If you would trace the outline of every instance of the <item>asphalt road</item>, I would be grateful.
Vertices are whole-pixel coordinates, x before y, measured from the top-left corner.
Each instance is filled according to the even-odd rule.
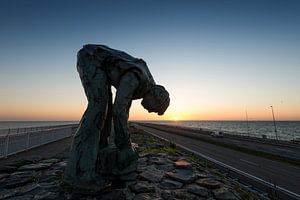
[[[180,133],[179,135],[184,135],[188,134],[191,135],[191,134],[195,136],[201,140],[208,140],[217,142],[221,142],[224,144],[228,144],[241,147],[242,148],[250,149],[271,154],[286,158],[297,161],[296,160],[300,161],[300,145],[285,143],[273,141],[264,142],[259,139],[249,138],[243,138],[236,136],[231,136],[225,135],[222,139],[209,136],[211,135],[205,132],[203,133],[195,132],[195,130],[187,128],[182,129],[182,127],[177,127],[165,125],[157,124],[145,124],[145,126],[148,126],[162,130]]]
[[[166,131],[162,131],[155,129],[143,126],[139,124],[139,128],[146,130],[166,139],[173,141],[188,148],[231,166],[264,180],[277,185],[281,187],[297,194],[300,194],[300,168],[295,166],[277,161],[275,161],[260,157],[251,155],[236,151],[223,147],[204,142],[186,137],[170,133]]]

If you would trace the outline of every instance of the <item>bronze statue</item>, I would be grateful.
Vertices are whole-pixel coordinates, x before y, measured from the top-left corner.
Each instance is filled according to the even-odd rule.
[[[112,121],[113,120],[115,136],[114,142],[118,150],[116,157],[117,161],[120,165],[118,169],[113,171],[119,171],[120,166],[127,167],[130,163],[130,158],[134,157],[127,126],[130,106],[133,100],[142,98],[142,104],[144,108],[159,115],[163,115],[169,105],[170,100],[169,94],[164,87],[156,84],[149,70],[145,61],[133,57],[122,51],[116,50],[103,45],[97,45],[87,44],[78,53],[77,67],[88,102],[87,108],[80,122],[80,125],[74,137],[69,159],[64,176],[64,181],[73,185],[88,185],[103,181],[98,171],[107,171],[107,168],[112,168],[106,165],[107,159],[103,161],[107,150],[101,150],[107,148],[108,142],[108,137],[111,131]],[[114,104],[112,104],[112,97],[111,86],[114,86],[117,90]]]

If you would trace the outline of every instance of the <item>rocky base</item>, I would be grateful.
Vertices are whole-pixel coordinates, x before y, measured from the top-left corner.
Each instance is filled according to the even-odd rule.
[[[99,149],[98,172],[99,174],[106,177],[107,179],[112,180],[127,176],[136,171],[137,167],[137,164],[138,154],[134,148],[135,147],[128,147],[121,150],[114,146],[109,146],[100,150]]]
[[[132,140],[140,145],[138,149],[140,156],[137,163],[137,170],[134,172],[126,173],[119,179],[113,180],[111,186],[100,193],[95,194],[76,191],[69,192],[62,189],[60,185],[66,164],[67,158],[57,158],[33,161],[25,160],[7,164],[0,167],[0,199],[12,200],[43,199],[90,199],[113,200],[160,200],[169,200],[184,199],[188,200],[207,199],[216,199],[220,200],[241,199],[234,189],[232,184],[209,171],[206,167],[192,162],[188,155],[177,151],[174,145],[165,143],[151,136],[143,134],[139,132],[132,132]]]

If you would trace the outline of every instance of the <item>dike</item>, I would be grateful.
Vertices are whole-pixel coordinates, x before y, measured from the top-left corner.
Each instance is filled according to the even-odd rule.
[[[204,161],[200,160],[192,155],[177,148],[175,144],[166,142],[132,127],[130,127],[131,138],[133,143],[137,144],[139,155],[137,171],[124,179],[126,181],[122,188],[118,188],[118,183],[112,183],[111,186],[100,193],[95,194],[91,194],[76,192],[67,192],[60,186],[67,160],[69,148],[65,148],[72,142],[68,141],[60,144],[64,146],[59,153],[43,158],[37,155],[32,155],[29,157],[22,158],[22,154],[18,154],[18,158],[2,160],[0,168],[0,199],[11,200],[20,200],[43,199],[54,200],[66,199],[121,200],[174,200],[178,199],[193,200],[212,199],[223,200],[248,199],[260,199],[261,197],[254,193],[248,191],[236,181],[228,178],[217,170]],[[35,153],[41,154],[41,150]],[[59,147],[53,146],[54,149]],[[52,145],[59,145],[57,143]]]

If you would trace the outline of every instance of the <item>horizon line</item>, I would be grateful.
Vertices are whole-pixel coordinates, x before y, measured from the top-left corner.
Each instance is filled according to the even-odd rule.
[[[207,119],[208,120],[202,119],[197,119],[179,120],[170,120],[172,119],[167,120],[167,119],[162,120],[158,120],[154,119],[152,120],[146,119],[148,120],[144,120],[140,119],[142,120],[127,120],[130,121],[138,121],[136,122],[143,121],[169,121],[176,122],[193,121],[248,121],[246,120],[238,119],[233,119],[229,120],[223,119],[225,120],[219,119],[215,120]],[[0,122],[80,122],[80,120],[0,120]],[[293,119],[289,120],[275,120],[279,122],[282,121],[296,121],[294,122],[300,121],[300,119]],[[258,121],[274,121],[271,119],[269,120],[248,120],[249,121],[255,122]]]

